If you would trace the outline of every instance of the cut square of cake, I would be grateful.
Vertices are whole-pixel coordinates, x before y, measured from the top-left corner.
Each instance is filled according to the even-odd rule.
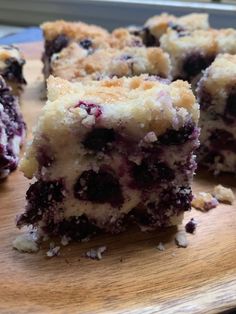
[[[112,77],[116,76],[119,77],[126,76],[128,77],[142,74],[146,74],[159,76],[162,78],[170,78],[170,62],[168,54],[163,52],[159,47],[152,47],[148,48],[144,47],[127,47],[119,50],[114,48],[98,49],[92,53],[81,47],[76,43],[71,43],[68,47],[63,49],[60,53],[54,55],[51,61],[51,73],[56,76],[72,81],[84,79],[90,79],[99,80],[105,77]]]
[[[18,95],[21,90],[22,90],[22,86],[26,84],[26,81],[23,75],[23,66],[25,63],[23,56],[18,48],[12,45],[3,45],[5,46],[0,46],[0,74],[5,80],[8,85],[10,85],[15,95]]]
[[[141,36],[145,45],[148,46],[160,46],[160,39],[162,35],[166,33],[169,28],[178,32],[188,31],[192,31],[200,29],[209,29],[208,14],[201,14],[195,13],[186,15],[179,17],[165,13],[153,16],[147,20],[142,28],[138,29],[130,29],[133,34]]]
[[[229,53],[233,54],[236,53],[236,30],[232,29],[210,30],[198,30],[191,32],[185,31],[179,32],[169,29],[166,34],[162,36],[160,40],[161,44],[160,45],[163,50],[170,54],[172,70],[172,75],[174,79],[184,79],[190,82],[196,79],[201,73],[205,69],[211,64],[219,53]]]
[[[19,155],[20,147],[24,139],[25,135],[25,124],[19,109],[18,98],[13,96],[11,89],[6,84],[3,78],[0,75],[0,179],[7,177],[10,172],[16,169],[19,161]]]
[[[211,65],[211,66],[206,69],[202,78],[199,83],[197,90],[197,94],[201,109],[201,117],[200,121],[201,129],[201,147],[199,153],[199,162],[207,167],[216,173],[223,172],[231,172],[236,174],[236,55],[220,54]]]
[[[68,22],[61,20],[56,21],[43,23],[41,26],[43,33],[45,42],[44,43],[44,52],[42,58],[44,65],[43,71],[46,78],[50,75],[51,71],[50,66],[51,58],[54,53],[58,53],[64,48],[68,46],[71,42],[75,42],[82,47],[87,50],[91,51],[99,47],[109,47],[108,43],[110,35],[104,28],[94,25],[81,22]]]
[[[34,178],[35,182],[31,184],[26,194],[27,205],[24,213],[17,218],[17,226],[32,225],[43,230],[46,234],[65,236],[75,239],[80,239],[101,231],[119,233],[132,221],[146,229],[154,229],[159,226],[168,226],[180,223],[184,212],[190,209],[192,197],[191,188],[192,177],[196,166],[194,152],[198,145],[199,130],[197,125],[199,116],[199,107],[188,83],[179,81],[168,84],[153,77],[144,75],[137,77],[73,83],[57,78],[50,77],[48,81],[48,103],[43,107],[33,139],[21,163],[21,169],[27,178]]]

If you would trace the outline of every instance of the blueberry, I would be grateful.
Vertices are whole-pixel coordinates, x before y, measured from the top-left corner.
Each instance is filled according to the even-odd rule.
[[[98,203],[109,203],[115,207],[121,206],[124,201],[120,184],[118,179],[112,174],[106,171],[100,169],[98,173],[92,170],[84,171],[78,179],[74,186],[74,196],[81,200],[85,200]]]
[[[209,138],[210,143],[212,147],[216,150],[218,149],[223,150],[227,150],[236,153],[236,140],[233,135],[233,134],[225,130],[221,129],[215,129],[211,134]]]
[[[46,233],[52,235],[56,235],[65,236],[71,239],[76,240],[80,240],[87,237],[100,232],[99,228],[92,222],[92,221],[88,219],[86,215],[82,215],[78,217],[72,217],[66,220],[62,220],[61,222],[57,223],[51,220],[52,221],[49,220],[45,226],[43,228]]]
[[[146,47],[159,46],[160,44],[158,39],[153,35],[151,33],[149,29],[150,28],[144,28],[144,40],[143,40]]]
[[[83,46],[83,48],[88,50],[88,49],[92,48],[92,41],[88,39],[83,39],[85,40],[81,40],[79,43],[82,48]]]
[[[139,188],[149,188],[154,186],[162,182],[165,182],[173,180],[175,176],[173,170],[171,170],[165,162],[163,162],[159,161],[154,158],[150,157],[143,159],[140,165],[134,164],[132,168],[132,176],[134,180],[134,185],[138,187]]]
[[[210,65],[213,62],[214,58],[216,57],[211,55],[207,56],[203,55],[200,53],[195,52],[188,55],[183,62],[183,66],[184,78],[189,79],[195,76]]]
[[[75,105],[75,108],[80,107],[78,108],[82,108],[86,110],[87,114],[92,115],[94,115],[97,119],[102,113],[102,111],[100,106],[96,104],[84,102],[85,101],[80,101],[79,103]]]
[[[59,35],[52,40],[50,41],[46,41],[45,44],[45,54],[49,57],[51,57],[54,53],[58,53],[64,48],[68,46],[69,42],[69,38],[65,35],[61,34],[62,35]]]
[[[84,147],[87,149],[95,151],[105,151],[107,148],[108,150],[109,144],[110,144],[115,141],[115,133],[113,129],[101,128],[96,128],[86,134],[86,136],[82,143],[83,143]]]
[[[225,122],[233,123],[236,119],[236,89],[233,89],[229,94],[226,101],[226,105],[224,113],[224,119],[227,121]]]
[[[50,212],[50,208],[52,211],[54,204],[62,202],[64,197],[63,193],[64,187],[62,180],[46,181],[39,180],[31,185],[30,186],[26,194],[26,199],[28,203],[27,205],[26,212],[20,216],[17,222],[17,226],[21,227],[26,224],[33,224],[42,219],[45,212]]]
[[[22,84],[26,84],[26,82],[23,76],[22,67],[24,63],[25,62],[19,63],[16,59],[12,58],[9,58],[6,62],[7,68],[6,66],[6,70],[2,74],[4,78],[11,81],[15,81]]]
[[[179,145],[183,144],[189,140],[190,139],[192,139],[192,135],[194,135],[195,128],[193,124],[191,123],[189,123],[177,130],[171,129],[168,130],[163,134],[158,137],[158,140],[161,144],[166,145]]]

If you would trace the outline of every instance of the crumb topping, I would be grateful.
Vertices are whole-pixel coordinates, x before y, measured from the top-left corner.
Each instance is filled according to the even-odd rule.
[[[221,202],[226,202],[232,204],[234,202],[235,198],[235,196],[231,188],[227,188],[221,185],[217,185],[216,187],[215,185],[214,191],[213,193],[217,200]]]

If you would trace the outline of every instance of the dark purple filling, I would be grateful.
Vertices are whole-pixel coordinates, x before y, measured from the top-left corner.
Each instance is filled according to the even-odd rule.
[[[197,155],[199,158],[199,164],[201,161],[201,164],[212,166],[214,166],[216,159],[219,163],[223,163],[224,161],[224,156],[217,150],[213,150],[209,151],[209,149],[203,145],[201,145],[199,149],[199,151]]]
[[[164,145],[181,145],[191,139],[192,140],[197,138],[198,136],[197,132],[193,132],[197,129],[196,128],[193,123],[189,123],[177,130],[170,129],[166,131],[163,135],[159,136],[158,139],[159,142]]]
[[[86,134],[85,138],[82,142],[85,148],[94,151],[105,151],[109,148],[111,148],[111,144],[115,141],[116,138],[114,129],[100,128],[96,128]]]
[[[50,210],[53,211],[53,209],[57,204],[62,202],[64,197],[63,193],[64,189],[64,185],[62,180],[58,181],[43,181],[39,180],[31,185],[30,186],[26,194],[27,205],[26,212],[19,217],[17,221],[17,226],[20,227],[24,225],[34,224],[40,220],[41,220],[45,212],[49,215],[50,214]]]
[[[198,101],[200,105],[200,108],[202,111],[206,111],[211,105],[212,107],[212,97],[211,95],[204,87],[200,86],[198,93]]]
[[[6,79],[10,81],[13,81],[22,84],[26,84],[26,81],[24,77],[23,76],[23,66],[25,62],[24,61],[20,62],[13,58],[11,58],[6,61],[7,67],[2,74],[2,76]]]
[[[92,221],[88,219],[86,215],[83,215],[79,217],[73,217],[67,220],[64,220],[60,222],[55,224],[53,221],[49,222],[43,229],[47,234],[64,236],[68,237],[73,240],[80,240],[98,233],[100,232],[100,230]]]
[[[209,137],[210,144],[213,149],[217,151],[218,150],[227,150],[236,153],[236,140],[233,135],[233,134],[221,129],[215,129],[211,134]]]
[[[102,110],[100,106],[96,104],[91,103],[87,103],[83,101],[80,101],[79,103],[75,105],[75,108],[80,107],[78,108],[82,108],[86,110],[87,114],[92,115],[96,116],[95,117],[95,118],[99,118],[102,113]]]
[[[226,105],[224,113],[224,120],[229,123],[234,123],[236,120],[236,90],[235,88],[231,90],[228,96],[226,101]]]
[[[133,181],[130,185],[134,188],[151,188],[161,183],[170,181],[174,179],[175,175],[172,169],[170,169],[166,163],[158,160],[155,155],[154,155],[147,158],[143,159],[140,165],[138,165],[134,163],[133,164],[131,172],[131,176],[133,177]]]
[[[200,72],[208,67],[213,61],[215,57],[216,56],[208,55],[202,55],[201,53],[193,52],[187,56],[183,62],[183,66],[182,66],[184,74],[183,73],[183,78],[190,79],[199,74],[200,74]]]
[[[161,201],[159,202],[158,206],[164,210],[170,208],[176,211],[176,212],[183,211],[187,211],[191,209],[191,204],[193,197],[192,192],[190,187],[186,187],[182,186],[183,187],[175,188],[170,188],[162,192],[160,198]]]
[[[15,169],[17,165],[19,157],[18,155],[16,156],[13,150],[12,139],[13,141],[15,136],[23,137],[24,133],[26,127],[21,114],[18,106],[17,99],[12,95],[11,91],[7,86],[5,82],[0,75],[0,103],[3,107],[3,111],[0,114],[0,158],[0,171],[8,169],[11,171]],[[7,143],[5,143],[5,140],[1,142],[1,138],[5,131],[7,138]]]
[[[157,38],[153,35],[151,33],[149,29],[150,28],[144,28],[144,36],[143,41],[145,46],[147,47],[160,46],[160,43],[158,38]]]
[[[100,169],[98,173],[92,170],[88,171],[84,171],[77,181],[74,186],[74,196],[81,200],[89,201],[99,203],[110,203],[113,207],[118,207],[122,205],[124,201],[120,184],[118,179],[112,174],[108,172]]]
[[[83,39],[85,40],[81,40],[79,43],[79,45],[83,48],[87,50],[91,48],[92,48],[92,41],[88,39]]]
[[[48,41],[45,42],[45,54],[50,58],[54,53],[58,53],[64,48],[68,46],[69,42],[69,38],[65,35],[61,34],[63,35],[59,35],[52,40]]]

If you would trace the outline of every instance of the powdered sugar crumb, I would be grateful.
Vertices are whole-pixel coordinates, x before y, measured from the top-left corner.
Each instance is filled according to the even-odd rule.
[[[55,246],[54,242],[51,242],[50,245],[50,247],[47,253],[45,254],[49,257],[59,256],[60,254],[60,246]]]
[[[88,251],[86,252],[85,256],[89,258],[94,259],[100,260],[102,259],[102,255],[107,249],[107,247],[106,246],[102,246],[97,248],[92,248]]]
[[[165,247],[162,242],[160,242],[157,247],[158,250],[161,251],[165,251]]]
[[[35,234],[31,233],[28,233],[22,234],[16,237],[12,244],[14,249],[18,250],[20,252],[24,252],[31,253],[36,252],[40,249],[39,248],[37,241],[37,238],[35,238]]]
[[[188,245],[188,241],[186,235],[186,233],[182,231],[180,231],[176,234],[175,239],[175,241],[178,247],[186,248]]]
[[[61,244],[64,246],[68,245],[71,240],[71,238],[66,236],[67,235],[63,235],[61,239]]]

